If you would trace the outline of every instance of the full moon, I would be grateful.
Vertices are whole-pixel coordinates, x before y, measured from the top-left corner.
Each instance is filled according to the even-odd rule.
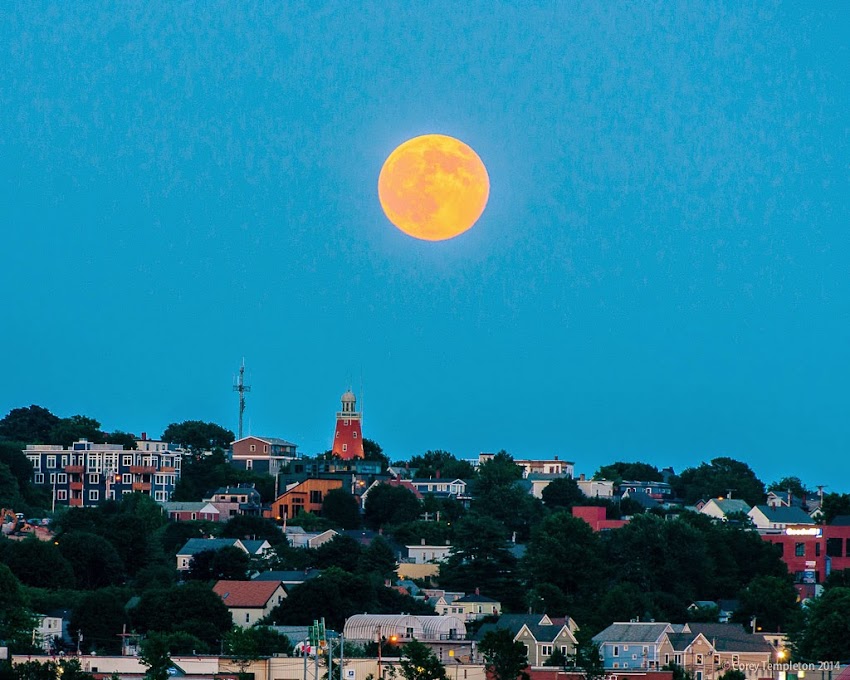
[[[452,238],[470,229],[483,213],[489,194],[489,177],[483,162],[469,146],[450,136],[430,134],[413,138],[401,144],[387,158],[379,175],[378,186],[379,199],[386,216],[398,229],[415,238],[431,241],[439,241]]]

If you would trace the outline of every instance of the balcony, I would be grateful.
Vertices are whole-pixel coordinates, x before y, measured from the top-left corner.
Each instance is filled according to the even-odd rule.
[[[73,481],[68,484],[71,491],[82,491],[83,489],[83,482],[79,481]]]
[[[65,472],[69,474],[83,474],[85,471],[84,466],[80,465],[69,465],[64,467]]]
[[[158,471],[158,472],[165,473],[172,473],[176,472],[176,468],[169,466],[162,466]]]
[[[81,498],[72,498],[68,500],[69,506],[74,507],[83,507],[83,499]]]
[[[140,474],[149,475],[153,474],[157,471],[155,467],[151,466],[134,466],[129,466],[129,472],[132,474]]]
[[[132,491],[137,492],[150,493],[151,489],[151,484],[144,482],[134,482],[132,485]]]

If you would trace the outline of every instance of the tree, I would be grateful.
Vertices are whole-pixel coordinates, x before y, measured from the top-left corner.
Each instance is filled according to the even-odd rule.
[[[71,588],[74,584],[74,573],[70,565],[53,543],[40,541],[36,538],[28,538],[22,541],[0,541],[0,561],[6,564],[23,584],[39,588]]]
[[[452,549],[448,558],[440,567],[440,583],[443,588],[471,591],[478,587],[482,594],[498,600],[509,609],[523,606],[516,583],[516,559],[509,549],[506,528],[500,522],[472,511],[459,521],[455,527]]]
[[[439,450],[430,450],[421,455],[412,457],[409,462],[410,468],[416,469],[416,475],[420,478],[435,478],[439,477],[445,479],[471,479],[474,474],[474,467],[467,461],[458,459],[450,452]]]
[[[330,490],[324,497],[322,505],[322,516],[347,530],[359,528],[361,519],[359,504],[352,494],[341,488]]]
[[[378,461],[382,463],[382,470],[389,466],[389,459],[383,453],[382,447],[376,442],[368,438],[363,438],[364,460]]]
[[[832,493],[828,493],[823,495],[823,500],[821,508],[823,515],[822,522],[829,525],[838,515],[850,515],[850,494]]]
[[[689,505],[703,499],[727,495],[729,489],[734,489],[736,497],[742,499],[752,506],[764,503],[765,492],[764,485],[757,477],[748,465],[727,457],[720,457],[712,460],[710,464],[703,463],[696,468],[689,468],[683,471],[681,475],[673,479],[671,483],[678,496],[683,498]]]
[[[240,677],[247,677],[247,669],[253,661],[276,654],[284,654],[288,655],[292,652],[293,646],[287,637],[265,626],[259,626],[251,628],[245,628],[235,627],[226,634],[224,641],[228,653],[240,669]]]
[[[105,433],[105,438],[108,443],[115,444],[121,444],[124,450],[137,450],[137,444],[134,434],[124,432],[119,430],[117,430],[110,433]]]
[[[83,589],[95,589],[123,582],[125,571],[123,562],[111,543],[102,537],[95,534],[81,531],[74,531],[63,535],[59,539],[59,549],[61,554],[70,564],[73,571],[77,587]]]
[[[412,640],[403,646],[399,663],[401,675],[407,680],[445,680],[446,676],[445,668],[430,648],[416,640]]]
[[[391,579],[395,573],[397,565],[396,557],[389,543],[383,537],[379,536],[373,539],[371,543],[361,554],[357,569],[362,574],[372,574],[383,580]]]
[[[786,625],[797,608],[797,594],[792,582],[790,576],[756,576],[741,593],[739,598],[740,603],[735,612],[733,619],[741,623],[748,623],[754,616],[759,626],[765,631],[779,631],[786,630]]]
[[[631,481],[654,481],[658,482],[663,481],[663,475],[656,467],[646,463],[640,462],[617,462],[612,464],[601,466],[593,476],[594,479],[602,479],[620,482],[624,480]]]
[[[51,413],[48,409],[36,405],[13,409],[0,421],[0,440],[7,440],[25,443],[45,444],[50,443],[50,434],[53,428],[59,421],[59,417]]]
[[[779,494],[787,494],[789,490],[793,496],[800,498],[811,495],[812,491],[807,489],[799,477],[793,476],[786,476],[772,483],[767,487],[767,491]]]
[[[139,632],[186,633],[194,636],[199,642],[203,645],[202,649],[219,650],[222,637],[233,625],[231,614],[220,597],[206,585],[198,582],[189,582],[163,589],[150,590],[142,594],[137,605],[130,610],[131,621]]]
[[[124,605],[126,598],[126,593],[114,588],[104,588],[86,594],[74,610],[70,623],[71,630],[82,631],[85,648],[89,650],[95,650],[99,653],[118,654],[121,649],[121,640],[118,636],[127,620]]]
[[[20,583],[6,565],[0,564],[0,618],[0,640],[6,640],[15,652],[30,652],[31,634],[35,626],[34,617],[29,613],[25,595]]]
[[[746,674],[742,671],[738,669],[731,669],[719,676],[719,680],[747,680]]]
[[[142,641],[140,658],[143,665],[149,667],[144,676],[150,680],[169,680],[172,663],[170,650],[171,644],[170,634],[165,633],[151,633]]]
[[[196,453],[217,448],[226,449],[236,439],[233,432],[215,423],[191,420],[180,423],[173,423],[168,425],[162,435],[162,440],[171,443],[177,444],[183,448],[187,448]]]
[[[578,486],[575,480],[569,477],[564,477],[553,480],[542,490],[542,499],[545,506],[550,509],[561,508],[570,509],[574,506],[583,504],[588,499]]]
[[[92,418],[81,415],[75,415],[68,418],[62,418],[55,424],[50,433],[50,443],[61,445],[68,448],[76,441],[86,439],[91,442],[100,443],[105,443],[105,436],[101,429],[100,422]]]
[[[227,521],[221,529],[220,537],[244,539],[266,540],[272,545],[285,543],[286,539],[279,527],[272,520],[263,517],[247,515],[236,515]]]
[[[518,539],[528,538],[532,527],[542,515],[541,502],[530,494],[519,483],[523,473],[522,469],[507,452],[501,451],[480,466],[471,486],[471,492],[475,499],[472,504],[472,510],[482,515],[490,516],[503,524],[508,530],[510,535],[516,532]]]
[[[246,552],[234,546],[227,546],[218,550],[205,550],[196,554],[191,558],[186,576],[187,579],[205,581],[230,580],[246,580],[248,570],[250,566],[250,558]]]
[[[384,483],[378,485],[371,489],[366,497],[364,512],[365,521],[368,526],[377,529],[389,524],[397,524],[418,519],[421,509],[420,502],[412,492],[404,487]]]
[[[315,566],[320,569],[331,567],[337,567],[349,572],[356,572],[361,554],[360,544],[352,537],[343,534],[339,534],[313,550]]]
[[[802,610],[802,617],[791,631],[789,636],[796,661],[839,660],[850,658],[850,588],[835,587],[824,591],[822,595],[808,601]]]
[[[525,645],[513,639],[513,635],[508,629],[499,629],[486,633],[479,645],[479,651],[483,656],[486,669],[489,675],[496,680],[529,680],[529,675],[526,671],[528,664],[527,654]]]

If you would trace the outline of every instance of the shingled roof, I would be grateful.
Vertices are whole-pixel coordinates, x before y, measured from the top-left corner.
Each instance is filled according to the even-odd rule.
[[[280,581],[232,581],[220,580],[215,585],[212,590],[221,597],[225,605],[230,608],[264,608],[276,590],[282,585]]]

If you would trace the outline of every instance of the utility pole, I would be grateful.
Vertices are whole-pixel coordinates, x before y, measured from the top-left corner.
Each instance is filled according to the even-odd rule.
[[[235,381],[233,388],[233,391],[238,392],[239,396],[239,408],[238,431],[238,439],[243,439],[243,418],[246,405],[245,400],[245,393],[251,391],[251,387],[244,384],[245,362],[244,357],[243,357],[238,376]]]

